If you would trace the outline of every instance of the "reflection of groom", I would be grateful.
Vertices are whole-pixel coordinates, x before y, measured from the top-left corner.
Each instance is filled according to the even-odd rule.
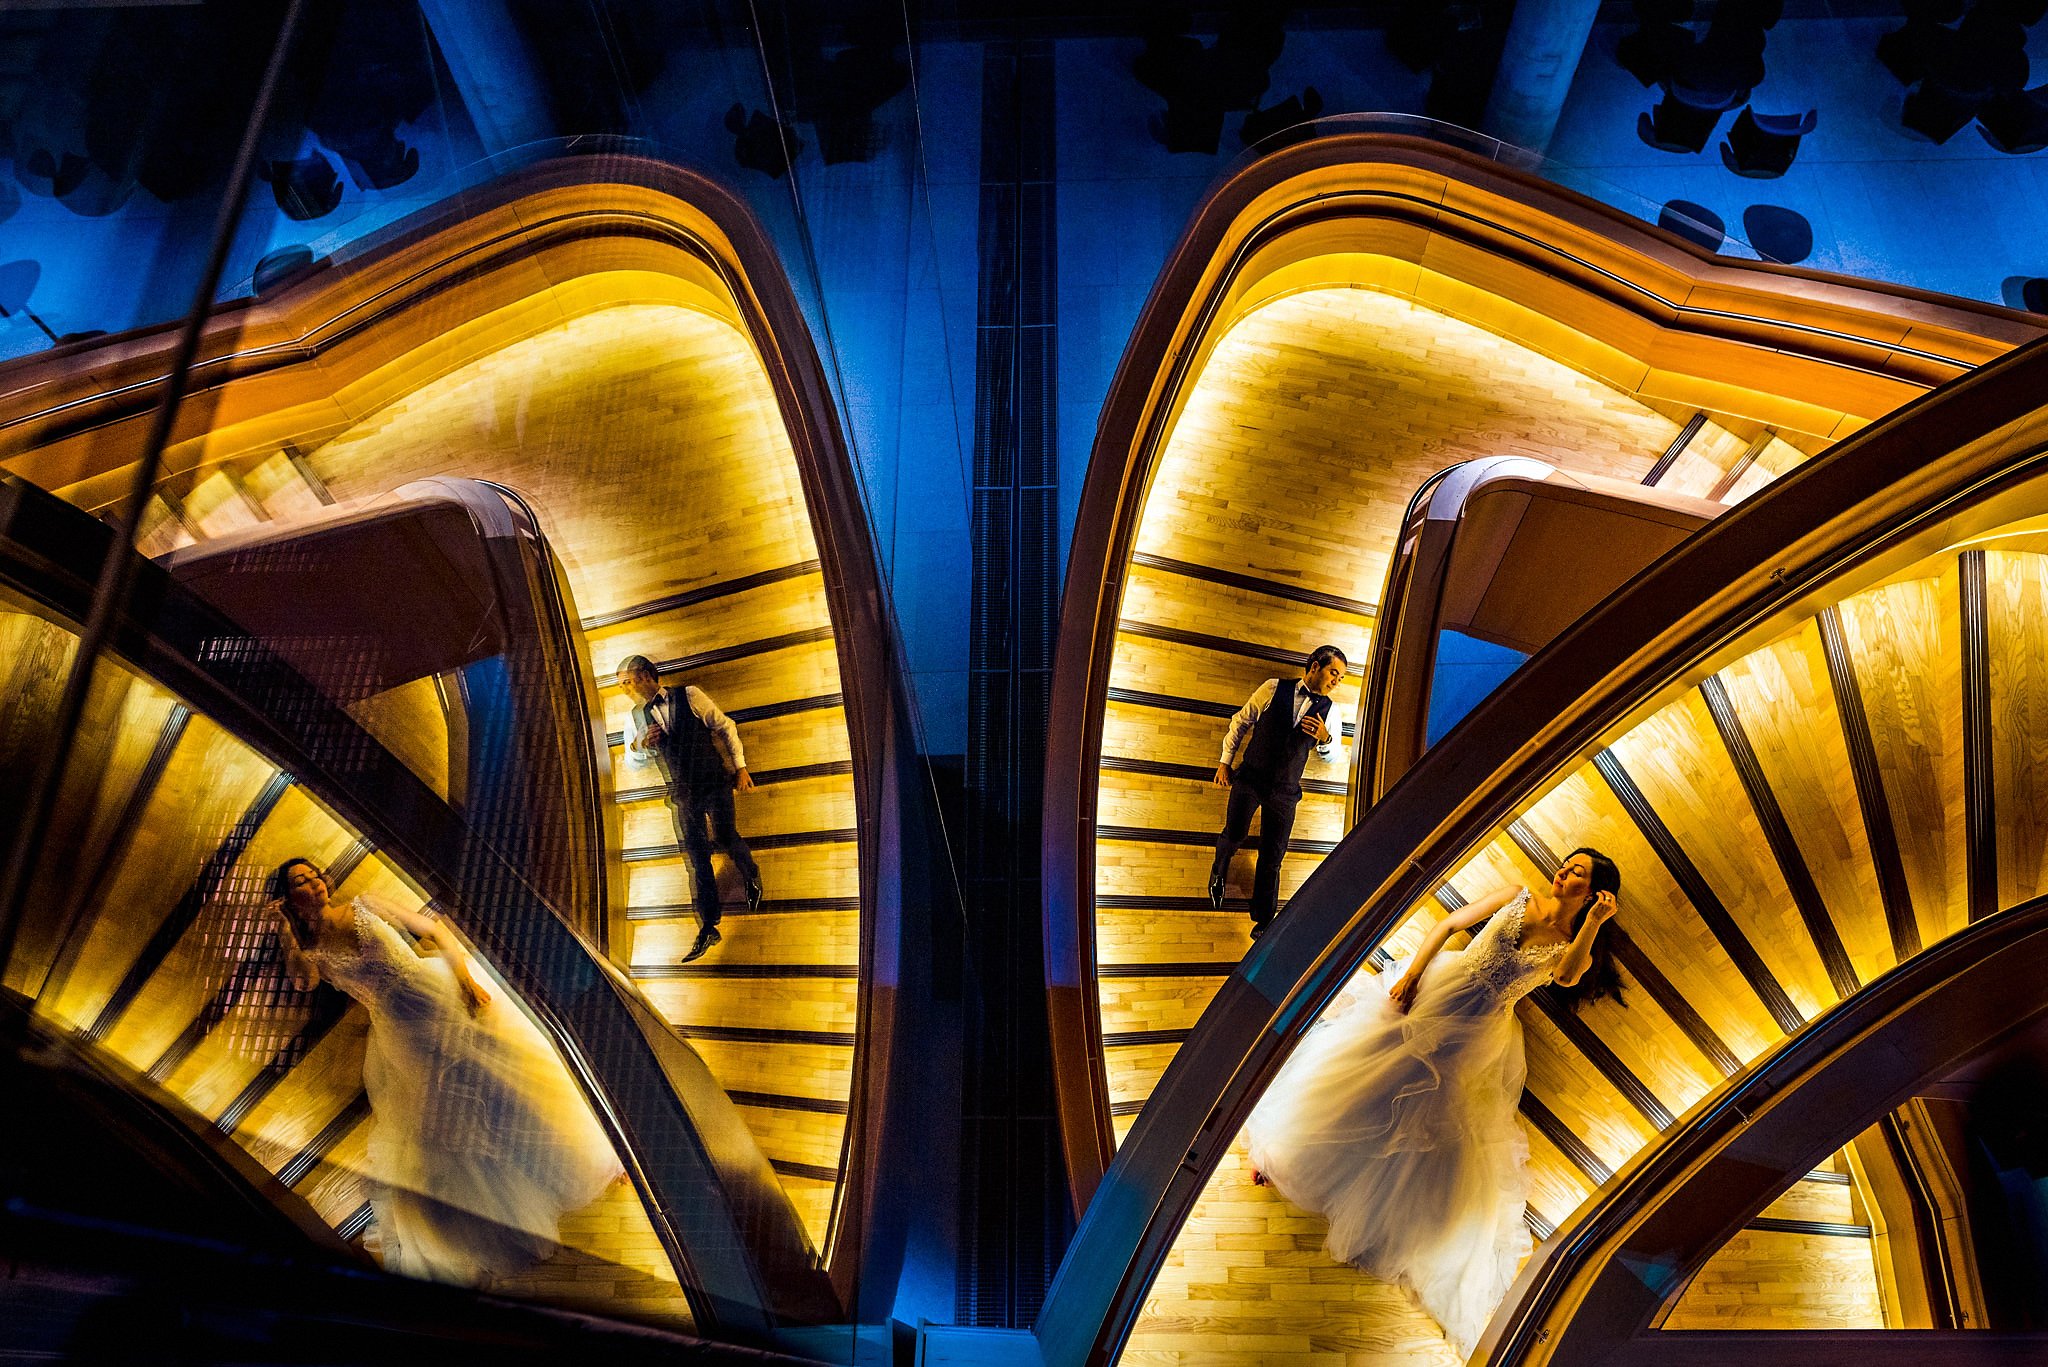
[[[681,962],[693,962],[720,941],[721,904],[711,858],[714,845],[724,850],[742,876],[749,909],[758,909],[763,893],[759,869],[736,825],[733,792],[753,789],[736,726],[702,690],[662,688],[655,666],[644,656],[633,655],[621,662],[618,681],[633,701],[628,757],[635,764],[657,763],[664,778],[679,843],[689,863],[700,928],[694,943]]]

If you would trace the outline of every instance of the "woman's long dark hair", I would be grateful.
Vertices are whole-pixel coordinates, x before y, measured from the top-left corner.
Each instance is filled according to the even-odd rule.
[[[319,938],[319,926],[305,919],[291,901],[290,871],[296,866],[305,865],[324,877],[324,872],[318,863],[306,857],[292,857],[277,866],[267,880],[266,889],[267,896],[280,902],[286,922],[299,950],[309,950]]]
[[[1621,1003],[1623,996],[1622,983],[1614,959],[1610,923],[1602,925],[1594,940],[1589,966],[1573,987],[1554,987],[1550,989],[1570,1008],[1576,1010],[1588,1003],[1605,998]],[[1566,855],[1566,861],[1579,854],[1587,855],[1591,864],[1589,897],[1573,918],[1572,933],[1576,935],[1597,894],[1607,892],[1619,899],[1621,876],[1615,861],[1596,849],[1581,846]]]

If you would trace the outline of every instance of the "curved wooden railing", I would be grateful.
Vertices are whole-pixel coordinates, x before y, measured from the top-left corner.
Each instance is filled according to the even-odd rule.
[[[1710,656],[1727,655],[1813,608],[1816,601],[2019,515],[2048,471],[2048,345],[2036,344],[1945,387],[1798,471],[1693,537],[1541,652],[1397,783],[1293,897],[1288,912],[1227,980],[1165,1074],[1106,1173],[1051,1290],[1035,1333],[1048,1365],[1111,1362],[1140,1311],[1144,1295],[1199,1193],[1292,1045],[1407,908],[1450,872],[1485,831]]]
[[[847,722],[859,852],[860,968],[851,1086],[825,1261],[844,1299],[858,1280],[866,1228],[889,1211],[867,1161],[881,1151],[892,1059],[905,1029],[893,982],[875,983],[868,968],[893,953],[901,929],[899,825],[894,794],[915,790],[890,772],[908,759],[906,713],[865,507],[819,359],[774,246],[740,200],[711,180],[670,165],[627,156],[560,157],[470,191],[378,233],[274,296],[223,305],[207,323],[162,467],[167,480],[292,441],[302,445],[342,431],[409,386],[608,303],[601,280],[631,273],[634,302],[676,303],[726,321],[742,333],[764,368],[799,471],[831,622]],[[176,336],[170,325],[56,348],[0,369],[0,466],[89,507],[108,501],[122,488],[139,430],[159,399]],[[410,362],[403,378],[383,369],[401,357]],[[464,326],[489,316],[488,330]]]
[[[1471,153],[1410,136],[1356,132],[1299,143],[1251,164],[1209,194],[1161,272],[1109,389],[1078,511],[1063,604],[1050,717],[1042,844],[1046,983],[1063,1147],[1076,1211],[1085,1207],[1114,1150],[1094,967],[1095,809],[1105,705],[1125,587],[1156,461],[1212,350],[1235,321],[1277,297],[1327,284],[1367,285],[1509,337],[1633,395],[1660,403],[1728,414],[1830,440],[1841,437],[2044,332],[2042,321],[2006,309],[1786,267],[1725,260],[1605,205]]]

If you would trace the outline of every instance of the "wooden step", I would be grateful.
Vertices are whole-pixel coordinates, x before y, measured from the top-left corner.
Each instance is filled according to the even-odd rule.
[[[1213,837],[1223,824],[1230,793],[1209,781],[1105,770],[1098,782],[1097,822],[1098,826],[1199,831]],[[1291,838],[1336,843],[1345,831],[1345,801],[1338,795],[1305,792],[1296,810]],[[1251,830],[1261,830],[1262,822],[1255,817]]]
[[[646,976],[658,970],[646,968],[635,971],[645,996],[688,1037],[701,1029],[738,1028],[767,1037],[785,1034],[797,1042],[821,1035],[850,1042],[855,1028],[858,982],[852,978],[675,978]]]
[[[1177,573],[1158,567],[1157,557],[1152,564],[1134,563],[1125,581],[1122,612],[1126,618],[1217,637],[1239,637],[1253,631],[1259,641],[1276,645],[1303,641],[1302,654],[1324,643],[1337,645],[1351,662],[1363,667],[1370,643],[1372,617],[1356,608],[1371,606],[1362,602],[1341,610],[1327,603],[1305,603],[1285,595],[1305,591],[1289,579],[1267,578],[1236,567],[1183,564],[1188,572]],[[1199,577],[1205,571],[1227,574],[1270,585],[1265,591]]]
[[[619,662],[630,655],[641,654],[657,662],[686,657],[725,653],[748,644],[831,627],[821,575],[814,572],[678,607],[641,613],[606,625],[585,628],[590,659],[601,683],[612,685]]]
[[[851,774],[838,774],[800,780],[735,794],[735,817],[738,828],[746,838],[854,828],[858,822]],[[622,848],[629,850],[665,845],[673,848],[677,841],[671,807],[664,796],[637,799],[621,811]]]
[[[722,922],[723,941],[703,963],[730,966],[789,964],[855,967],[859,961],[861,915],[858,910],[822,911],[794,915],[748,916],[733,907]],[[634,924],[630,962],[634,968],[675,964],[692,945],[697,929],[694,916],[680,916],[672,919]]]
[[[858,848],[850,842],[754,851],[768,897],[776,899],[803,900],[859,896]],[[628,907],[687,906],[692,903],[688,863],[678,854],[634,863],[625,866]],[[729,903],[740,903],[738,879],[721,853],[713,858]]]
[[[195,527],[205,540],[261,526],[270,519],[263,505],[252,496],[235,473],[227,467],[219,467],[199,479],[183,497],[186,523]]]

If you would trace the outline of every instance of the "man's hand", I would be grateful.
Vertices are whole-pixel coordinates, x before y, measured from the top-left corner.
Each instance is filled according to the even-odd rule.
[[[657,746],[666,734],[659,723],[651,723],[634,739],[633,748],[637,750],[645,750]]]
[[[752,790],[757,786],[746,768],[742,768],[736,771],[734,778],[734,787],[736,791],[744,792]]]
[[[1233,777],[1231,766],[1219,763],[1212,780],[1215,786],[1227,789],[1232,785]]]
[[[1299,726],[1300,730],[1311,737],[1318,745],[1327,744],[1331,739],[1331,733],[1320,716],[1312,709],[1304,713]]]

